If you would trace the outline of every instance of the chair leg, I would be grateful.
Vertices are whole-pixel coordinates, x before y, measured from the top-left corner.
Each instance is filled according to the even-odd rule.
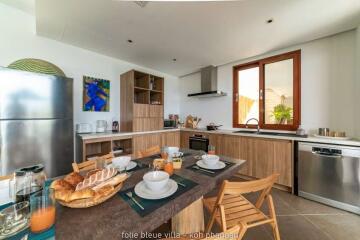
[[[247,230],[247,224],[241,222],[239,223],[240,229],[240,231],[239,231],[237,240],[241,240],[244,236]]]
[[[209,220],[207,224],[205,229],[205,233],[209,233],[211,230],[214,223],[217,209],[216,207],[211,213],[210,219]]]
[[[280,240],[280,234],[279,232],[277,220],[274,207],[272,195],[268,195],[267,199],[268,203],[270,217],[271,217],[273,221],[273,223],[271,223],[272,228],[274,237],[275,240]]]

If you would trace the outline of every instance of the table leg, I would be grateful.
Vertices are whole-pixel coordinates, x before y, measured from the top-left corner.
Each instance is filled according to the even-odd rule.
[[[197,200],[177,214],[177,215],[172,218],[172,231],[181,234],[188,234],[193,233],[200,232],[204,231],[204,220],[203,201],[203,197],[201,197],[201,198]]]

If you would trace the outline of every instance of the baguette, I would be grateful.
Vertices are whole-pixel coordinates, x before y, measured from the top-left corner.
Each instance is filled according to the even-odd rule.
[[[93,187],[92,189],[96,191],[101,188],[105,186],[116,186],[127,179],[128,175],[125,173],[121,174],[120,174],[113,177],[104,182],[101,183]]]
[[[77,184],[75,191],[78,191],[83,189],[90,188],[99,184],[111,178],[117,174],[117,170],[114,168],[108,168],[110,169],[105,169],[96,173],[92,175],[88,178]]]
[[[99,199],[108,195],[114,191],[114,187],[110,185],[105,185],[107,186],[104,186],[98,189],[95,193],[94,199],[95,201]]]
[[[91,189],[89,188],[85,188],[87,189],[84,189],[77,191],[71,193],[66,202],[70,202],[75,200],[91,198],[95,196],[95,192]]]

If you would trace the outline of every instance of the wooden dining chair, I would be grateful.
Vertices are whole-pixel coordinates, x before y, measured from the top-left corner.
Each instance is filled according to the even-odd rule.
[[[111,151],[111,153],[101,156],[95,157],[94,159],[85,161],[86,162],[78,163],[74,162],[72,163],[73,171],[76,172],[88,171],[92,170],[96,168],[96,164],[99,159],[104,160],[107,164],[111,164],[113,157],[114,159],[114,155]]]
[[[157,154],[158,154],[162,151],[161,150],[160,146],[156,145],[157,146],[154,146],[142,151],[138,151],[138,157],[141,158],[147,157],[150,156]]]
[[[209,234],[207,235],[203,233],[191,234],[187,236],[183,236],[174,238],[165,238],[161,240],[165,240],[211,240],[239,240],[239,234],[241,230],[241,229],[240,225],[236,225],[224,232],[213,234]],[[196,236],[196,238],[193,237]]]
[[[207,210],[211,212],[211,216],[206,228],[205,232],[210,232],[215,221],[219,224],[224,232],[233,226],[240,225],[239,240],[246,234],[247,229],[265,224],[270,224],[272,227],[274,239],[280,240],[280,236],[272,197],[270,193],[273,186],[279,175],[280,174],[273,174],[265,178],[257,180],[245,182],[230,182],[226,180],[223,183],[220,189],[218,196],[204,199],[204,205]],[[243,196],[242,195],[243,193],[260,192],[258,199],[254,205]],[[265,215],[260,209],[266,199],[269,210],[269,216]]]

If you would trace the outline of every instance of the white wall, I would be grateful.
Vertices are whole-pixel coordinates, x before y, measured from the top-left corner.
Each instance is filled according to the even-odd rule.
[[[104,119],[110,122],[113,118],[119,120],[120,116],[120,74],[132,69],[142,70],[154,74],[165,77],[165,104],[164,109],[166,117],[170,113],[179,113],[179,96],[177,92],[178,86],[178,78],[159,72],[92,52],[35,35],[35,17],[19,10],[0,3],[0,66],[6,66],[16,60],[23,58],[37,58],[49,61],[58,66],[64,71],[67,76],[74,79],[74,122],[89,122],[94,124],[97,119]],[[110,111],[99,113],[82,111],[82,76],[84,75],[107,79],[111,81],[110,103]]]
[[[355,95],[354,104],[354,111],[356,115],[355,117],[356,119],[355,125],[356,127],[356,136],[360,136],[360,105],[359,107],[360,99],[360,26],[358,26],[356,30],[356,57],[355,66],[356,70],[355,75],[356,73],[354,92],[354,97]]]
[[[197,115],[203,119],[201,126],[203,126],[210,122],[224,125],[223,128],[232,129],[232,67],[235,65],[270,56],[294,50],[301,49],[302,51],[301,87],[302,127],[308,130],[314,130],[320,127],[329,127],[335,130],[344,130],[350,135],[354,135],[357,117],[354,110],[355,98],[359,93],[354,91],[355,81],[355,42],[356,36],[355,31],[350,31],[344,33],[321,39],[251,58],[228,64],[218,67],[218,89],[227,92],[228,96],[224,97],[203,99],[193,98],[189,98],[185,95],[192,92],[196,92],[200,90],[200,74],[196,73],[180,78],[181,93],[180,114],[182,118],[189,114]]]

